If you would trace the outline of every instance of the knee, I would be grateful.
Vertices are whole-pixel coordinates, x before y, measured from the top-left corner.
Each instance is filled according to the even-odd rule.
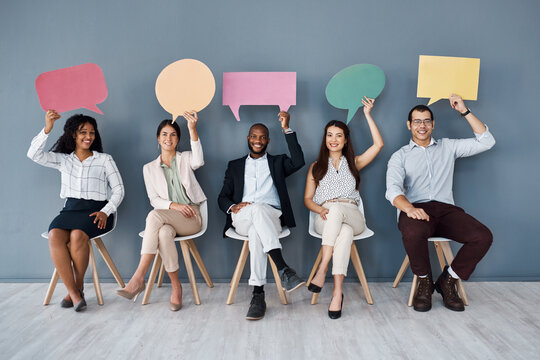
[[[493,235],[491,231],[485,226],[482,226],[474,231],[470,234],[472,241],[478,244],[483,248],[484,248],[488,249],[491,245],[493,241]]]
[[[427,226],[407,226],[400,229],[402,233],[403,239],[409,242],[422,242],[427,241],[431,234]]]
[[[49,231],[48,236],[49,245],[52,247],[61,246],[65,246],[67,242],[67,235],[65,230],[59,229],[54,228]]]
[[[159,234],[158,236],[160,241],[165,240],[171,240],[175,238],[176,236],[176,232],[172,226],[167,224],[165,225],[163,225],[159,230]]]
[[[88,246],[88,242],[89,238],[83,231],[79,230],[72,230],[70,233],[70,245],[73,250],[82,249],[86,248]]]
[[[158,224],[162,223],[162,219],[158,211],[154,210],[153,210],[149,212],[146,218],[146,224],[147,226],[150,224]]]

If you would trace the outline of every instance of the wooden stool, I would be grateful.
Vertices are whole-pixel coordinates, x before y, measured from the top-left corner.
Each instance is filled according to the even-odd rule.
[[[187,236],[181,236],[175,237],[174,241],[179,241],[194,299],[194,302],[197,306],[201,304],[191,259],[192,255],[208,287],[212,288],[214,286],[209,275],[196,246],[193,240],[194,239],[203,235],[207,229],[208,221],[207,201],[204,201],[200,206],[200,210],[202,221],[202,226],[200,231],[195,234]],[[148,304],[155,280],[159,268],[158,287],[162,286],[165,270],[158,250],[155,256],[151,271],[148,280],[142,302],[142,306]],[[140,238],[144,236],[144,231],[139,233]]]
[[[113,226],[111,230],[95,238],[89,239],[89,249],[90,265],[92,273],[93,282],[97,299],[99,305],[103,305],[104,303],[96,265],[92,243],[95,245],[111,272],[119,286],[123,288],[125,285],[117,269],[104,244],[101,238],[113,231],[116,226],[117,218],[117,213],[115,213]],[[43,304],[44,305],[48,305],[54,292],[56,286],[59,278],[59,275],[55,267]],[[48,239],[48,231],[41,234],[42,238]]]
[[[450,266],[454,258],[450,245],[450,239],[439,237],[431,237],[427,240],[434,244],[441,269],[442,271],[447,264]],[[399,270],[393,283],[392,287],[396,288],[402,279],[406,271],[410,264],[408,255],[407,254]],[[408,307],[412,306],[414,295],[416,291],[418,283],[418,276],[414,274],[408,302]],[[468,299],[463,286],[461,279],[457,280],[457,286],[458,292],[465,305],[469,305]]]
[[[350,257],[365,295],[367,303],[371,305],[374,303],[367,281],[364,271],[354,240],[358,240],[368,238],[374,235],[373,231],[366,227],[362,233],[353,237],[353,242],[351,245],[351,250]],[[309,226],[309,234],[314,237],[319,238],[323,237],[315,231],[315,220],[318,214],[310,211]],[[321,247],[307,282],[307,287],[310,284],[322,260],[322,247]],[[311,301],[311,305],[317,304],[319,293],[313,293]],[[358,209],[363,213],[363,206],[361,202]]]
[[[243,241],[243,244],[239,259],[234,272],[230,285],[230,289],[226,303],[229,305],[233,303],[240,279],[244,269],[249,252],[249,241],[248,237],[238,234],[232,226],[224,233],[227,237]],[[282,286],[281,280],[276,265],[268,254],[268,257],[272,270],[275,279],[276,285],[282,304],[286,305],[288,304],[285,292]],[[290,235],[290,231],[287,227],[283,227],[281,232],[278,236],[280,239]]]

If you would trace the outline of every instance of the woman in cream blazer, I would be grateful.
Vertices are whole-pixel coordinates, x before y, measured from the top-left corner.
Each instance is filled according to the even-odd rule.
[[[158,249],[163,262],[164,266],[170,278],[172,287],[169,308],[173,311],[180,310],[182,303],[182,289],[178,276],[178,255],[174,241],[175,236],[184,236],[196,233],[202,228],[202,221],[198,205],[207,199],[196,179],[193,171],[200,167],[204,164],[203,153],[196,129],[198,118],[196,112],[182,114],[187,119],[191,142],[191,151],[177,152],[176,148],[180,139],[180,129],[178,125],[170,120],[163,120],[157,128],[157,139],[161,149],[161,156],[142,167],[146,189],[150,202],[154,209],[148,214],[142,244],[140,261],[136,271],[124,289],[117,291],[118,295],[130,299],[142,292],[145,288],[144,277]]]

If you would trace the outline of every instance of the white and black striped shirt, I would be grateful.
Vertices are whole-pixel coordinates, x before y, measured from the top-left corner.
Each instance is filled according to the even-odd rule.
[[[121,176],[113,159],[110,155],[93,151],[93,155],[81,162],[74,152],[67,154],[43,151],[48,137],[43,128],[38,135],[33,138],[29,149],[27,155],[30,159],[39,164],[57,169],[61,172],[61,198],[72,198],[102,201],[107,200],[108,188],[110,189],[111,196],[106,205],[100,210],[108,215],[116,211],[124,196],[124,188]]]

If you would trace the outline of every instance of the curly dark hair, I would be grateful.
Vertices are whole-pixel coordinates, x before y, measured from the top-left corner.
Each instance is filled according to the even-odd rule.
[[[313,167],[312,172],[316,184],[318,187],[319,182],[326,174],[328,170],[328,165],[329,151],[326,145],[326,141],[327,131],[329,127],[334,126],[343,130],[347,142],[345,144],[342,153],[346,159],[351,173],[355,179],[356,183],[356,189],[359,190],[360,180],[360,176],[358,171],[355,166],[355,161],[353,145],[350,136],[350,132],[348,126],[343,122],[336,120],[332,120],[327,123],[325,128],[317,161]]]
[[[77,131],[87,123],[91,124],[95,131],[95,138],[90,148],[91,151],[103,152],[102,143],[98,129],[96,120],[92,117],[81,114],[76,114],[67,119],[64,128],[64,133],[56,142],[51,149],[52,152],[69,154],[73,152],[76,147],[74,134],[75,135]]]

